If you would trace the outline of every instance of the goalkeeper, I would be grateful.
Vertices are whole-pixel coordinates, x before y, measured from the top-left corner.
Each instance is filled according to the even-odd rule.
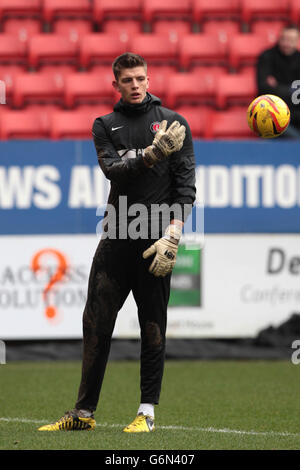
[[[158,98],[148,93],[147,64],[143,58],[133,53],[125,53],[114,60],[113,69],[115,78],[113,85],[121,96],[112,113],[96,119],[93,126],[93,137],[100,167],[111,184],[108,204],[114,207],[117,217],[105,217],[105,229],[94,257],[90,273],[87,300],[83,316],[83,353],[81,382],[75,407],[56,422],[38,428],[42,431],[93,429],[96,424],[94,416],[98,403],[110,349],[111,340],[118,312],[131,291],[136,302],[141,333],[140,378],[140,400],[135,418],[132,423],[125,427],[124,432],[148,432],[154,430],[154,405],[159,403],[164,367],[166,327],[171,275],[174,265],[184,222],[195,200],[195,162],[191,132],[185,119],[177,113],[162,106]],[[126,237],[121,237],[119,232],[135,218],[122,213],[120,199],[126,195],[128,206],[139,203],[147,208],[147,235],[139,238],[130,236],[129,229]],[[172,212],[167,223],[162,213],[153,216],[152,208],[157,205],[167,207],[180,207],[181,211]],[[111,224],[116,231],[117,237],[110,237]],[[158,233],[157,237],[153,237],[153,232]]]

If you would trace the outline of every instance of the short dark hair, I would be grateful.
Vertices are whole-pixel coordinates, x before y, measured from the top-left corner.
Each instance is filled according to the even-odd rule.
[[[282,28],[282,31],[289,30],[297,30],[298,34],[299,33],[299,29],[297,25],[293,23],[290,23],[286,25]]]
[[[119,77],[121,73],[121,70],[125,68],[132,68],[140,66],[142,66],[146,69],[144,70],[147,71],[147,64],[144,58],[137,54],[135,54],[130,52],[126,52],[119,56],[115,59],[112,65],[113,72],[116,80],[118,80]]]

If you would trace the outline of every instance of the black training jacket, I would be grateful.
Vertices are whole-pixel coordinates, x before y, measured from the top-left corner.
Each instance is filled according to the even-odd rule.
[[[195,200],[195,161],[191,131],[185,119],[177,113],[161,106],[160,99],[148,93],[143,103],[131,105],[120,101],[115,105],[112,113],[96,118],[93,127],[93,137],[99,164],[104,174],[111,181],[111,187],[108,202],[117,209],[119,204],[119,196],[127,196],[128,205],[140,203],[150,208],[151,204],[166,204],[170,205],[175,203],[192,206]],[[186,126],[186,136],[182,149],[150,168],[146,167],[142,158],[143,150],[152,144],[158,124],[164,119],[168,121],[168,126],[175,120]]]

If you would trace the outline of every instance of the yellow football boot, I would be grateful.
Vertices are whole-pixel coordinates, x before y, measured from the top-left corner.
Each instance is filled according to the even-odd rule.
[[[154,422],[153,418],[147,415],[143,415],[142,413],[139,413],[134,420],[134,421],[127,426],[122,430],[125,432],[131,433],[144,432],[151,432],[155,430]]]
[[[93,430],[96,426],[96,422],[93,415],[89,417],[84,417],[82,413],[78,410],[72,410],[67,412],[66,412],[64,416],[54,423],[46,425],[41,426],[37,431],[63,431],[84,430]]]

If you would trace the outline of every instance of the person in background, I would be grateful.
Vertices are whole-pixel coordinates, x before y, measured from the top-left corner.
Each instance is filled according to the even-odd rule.
[[[283,28],[280,34],[277,44],[273,47],[262,52],[258,58],[257,67],[257,85],[259,95],[266,94],[272,94],[278,96],[284,100],[289,107],[291,114],[291,118],[290,125],[283,135],[292,138],[300,138],[300,104],[298,104],[297,91],[292,85],[294,81],[300,80],[300,51],[298,50],[299,38],[299,29],[294,25],[288,25]]]

